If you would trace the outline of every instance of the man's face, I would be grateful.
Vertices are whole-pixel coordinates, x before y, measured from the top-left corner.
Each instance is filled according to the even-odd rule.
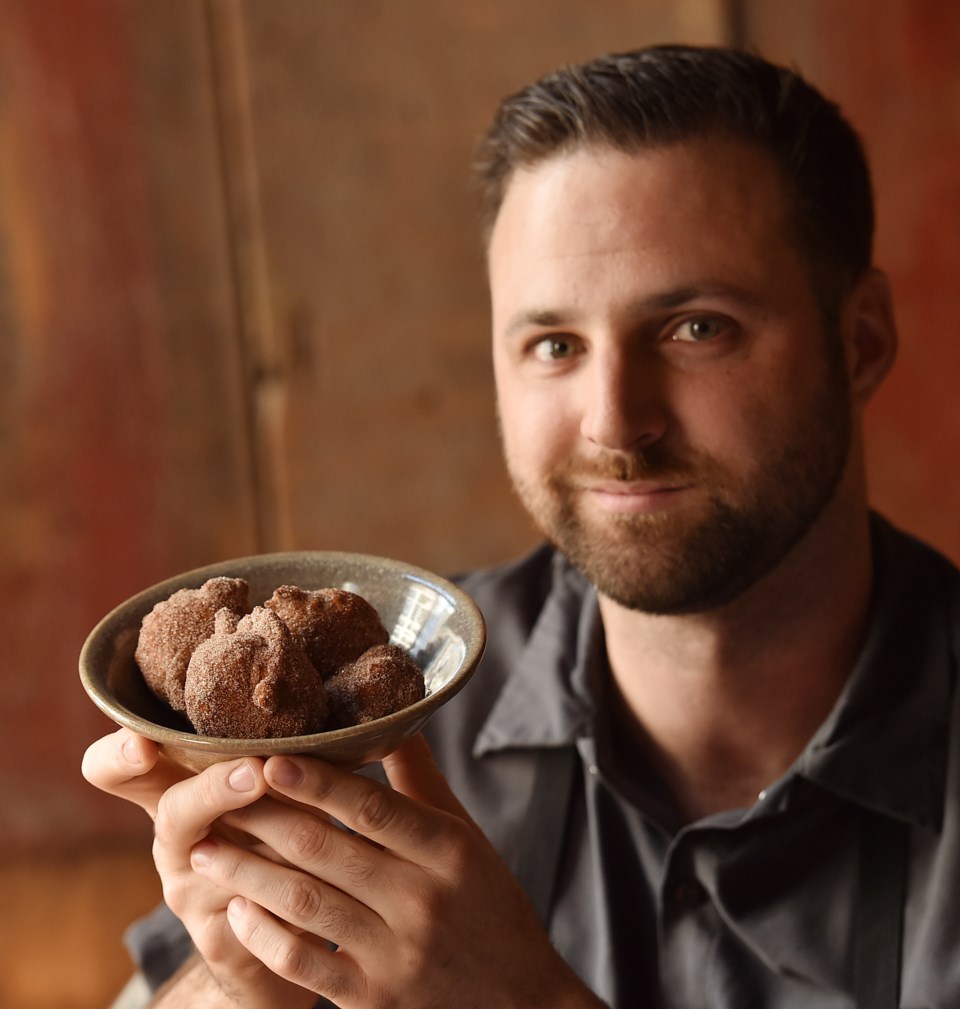
[[[777,565],[815,523],[843,476],[851,441],[851,407],[844,359],[837,335],[826,334],[810,280],[793,238],[788,206],[776,165],[766,153],[737,141],[705,140],[627,154],[606,149],[583,149],[517,172],[511,181],[492,235],[489,254],[494,336],[494,362],[506,461],[519,495],[539,526],[608,597],[623,605],[652,613],[689,613],[717,607],[734,598]]]

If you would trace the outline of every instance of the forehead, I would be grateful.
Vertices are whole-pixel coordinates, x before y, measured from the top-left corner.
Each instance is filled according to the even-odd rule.
[[[582,148],[514,172],[491,235],[489,251],[490,277],[494,295],[519,283],[521,276],[548,269],[565,285],[594,269],[630,269],[637,278],[674,282],[702,271],[749,275],[769,274],[772,263],[796,265],[797,255],[783,176],[772,155],[752,143],[724,138],[701,138],[694,141],[627,153],[607,148]]]

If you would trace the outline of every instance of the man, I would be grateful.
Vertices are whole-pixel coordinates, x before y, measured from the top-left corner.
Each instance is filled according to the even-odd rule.
[[[950,746],[960,578],[948,563],[868,511],[860,415],[894,359],[896,337],[886,281],[871,264],[872,200],[860,144],[837,110],[795,75],[737,51],[669,47],[603,58],[547,77],[505,102],[483,148],[496,384],[506,460],[520,497],[551,543],[520,563],[464,579],[488,618],[489,648],[473,684],[433,719],[427,735],[452,791],[419,740],[383,762],[392,788],[303,759],[222,764],[184,782],[141,740],[122,732],[93,744],[84,765],[91,782],[140,804],[156,818],[155,856],[169,906],[179,915],[197,950],[157,1005],[310,1007],[319,993],[339,1006],[747,1007],[958,1006],[960,998],[955,902],[958,758]],[[152,975],[172,966],[169,914],[140,929],[141,958]],[[296,810],[264,794],[268,787],[302,804]],[[525,885],[523,897],[500,855]]]

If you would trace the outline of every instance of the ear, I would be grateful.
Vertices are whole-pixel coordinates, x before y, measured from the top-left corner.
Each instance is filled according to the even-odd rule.
[[[862,408],[880,385],[895,360],[897,347],[897,334],[890,286],[886,275],[880,270],[872,268],[865,272],[855,284],[845,301],[842,323],[852,398],[855,404]]]

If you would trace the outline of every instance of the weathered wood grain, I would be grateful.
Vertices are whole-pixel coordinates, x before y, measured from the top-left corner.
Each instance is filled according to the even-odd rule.
[[[135,4],[112,0],[80,5],[64,0],[2,0],[0,14],[0,308],[4,354],[0,456],[0,607],[3,613],[5,730],[0,737],[0,844],[65,844],[69,834],[142,832],[142,816],[98,795],[78,778],[78,760],[86,743],[109,726],[81,694],[76,659],[84,637],[99,617],[127,595],[170,574],[219,557],[256,550],[244,362],[236,337],[235,308],[210,81],[209,52],[202,9],[190,2]]]
[[[682,11],[685,31],[716,31],[716,4],[606,2],[601,18],[591,5],[568,3],[441,5],[432,2],[274,5],[226,0],[213,5],[226,22],[241,8],[247,107],[237,149],[251,136],[257,160],[258,202],[270,307],[268,362],[261,371],[276,410],[261,417],[273,430],[267,441],[286,461],[282,495],[286,516],[275,528],[279,545],[354,549],[397,556],[446,572],[515,555],[533,535],[512,496],[500,462],[489,360],[487,298],[469,174],[472,149],[499,99],[545,69],[601,51],[674,38]]]

